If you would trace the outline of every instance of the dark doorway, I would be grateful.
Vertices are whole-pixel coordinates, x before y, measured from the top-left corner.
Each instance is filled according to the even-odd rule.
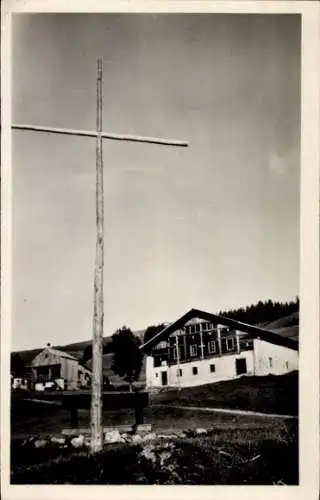
[[[236,371],[237,375],[239,375],[247,373],[247,369],[246,360],[245,358],[239,358],[241,359],[236,359]]]
[[[168,383],[167,373],[168,372],[165,371],[161,372],[161,381],[163,386],[166,386]]]

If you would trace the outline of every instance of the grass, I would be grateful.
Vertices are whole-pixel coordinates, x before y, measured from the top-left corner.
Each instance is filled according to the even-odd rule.
[[[238,430],[235,424],[231,430],[230,425],[224,428],[215,429],[205,437],[184,437],[171,442],[170,453],[160,442],[146,445],[139,444],[109,445],[98,455],[94,457],[83,451],[71,451],[66,449],[59,452],[51,446],[43,449],[35,449],[13,441],[11,480],[12,484],[227,484],[271,484],[281,481],[286,484],[298,484],[298,451],[296,429],[285,432],[272,433],[271,429],[261,429],[254,435],[248,426],[247,432]]]
[[[177,390],[171,390],[149,395],[150,406],[145,409],[145,422],[150,423],[157,429],[175,429],[200,427],[210,427],[217,424],[222,425],[234,423],[240,428],[244,425],[252,425],[258,428],[262,425],[267,426],[272,425],[273,419],[269,419],[223,415],[201,412],[201,407],[217,407],[257,411],[261,412],[298,415],[298,375],[295,371],[284,376],[251,377],[202,386]],[[23,394],[12,399],[11,423],[12,429],[12,434],[60,432],[62,428],[70,426],[70,413],[63,409],[42,403],[35,403],[23,400]],[[104,411],[104,425],[134,424],[134,410],[128,409],[122,409],[113,411]],[[89,426],[89,410],[79,410],[79,427]],[[183,410],[169,407],[170,405],[187,406],[199,406],[199,411]],[[158,407],[152,404],[164,405]]]
[[[181,390],[173,389],[150,395],[150,403],[165,404],[219,408],[237,409],[254,411],[266,413],[274,413],[281,414],[298,415],[298,372],[292,372],[287,374],[279,376],[270,375],[263,377],[245,377],[238,379],[194,387],[181,388]]]
[[[142,444],[109,445],[98,457],[89,456],[87,452],[73,450],[69,448],[58,448],[52,445],[37,449],[27,444],[23,445],[21,440],[13,438],[11,449],[11,483],[16,484],[272,484],[280,480],[287,484],[298,484],[298,422],[272,418],[234,416],[218,414],[209,414],[200,410],[196,412],[183,409],[156,407],[148,407],[147,421],[152,424],[155,431],[168,434],[185,429],[189,430],[186,437],[176,439],[168,464],[153,463],[142,456]],[[67,412],[58,409],[50,415],[46,413],[45,424],[39,425],[39,418],[31,417],[24,424],[24,430],[30,426],[39,436],[42,429],[47,434],[56,432],[69,424]],[[104,422],[106,426],[133,422],[133,416],[125,410],[121,412],[104,412]],[[191,430],[200,427],[210,429],[209,434],[201,437],[192,436]],[[89,424],[89,412],[82,412],[80,426]],[[168,443],[173,441],[169,436]]]
[[[70,427],[70,413],[64,409],[42,403],[35,403],[17,398],[12,408],[11,419],[12,442],[11,451],[12,466],[11,481],[15,484],[253,484],[271,484],[281,481],[287,484],[298,484],[298,421],[277,418],[209,413],[201,410],[201,406],[236,408],[273,413],[297,414],[298,392],[298,379],[297,372],[279,377],[250,378],[179,390],[171,390],[150,396],[151,404],[145,410],[145,421],[151,424],[156,432],[169,434],[176,431],[189,430],[186,436],[174,440],[167,438],[168,443],[174,445],[165,464],[159,462],[159,456],[155,462],[145,457],[142,450],[147,447],[152,455],[151,445],[122,444],[107,446],[100,455],[93,457],[86,452],[73,450],[69,447],[60,449],[52,445],[38,449],[24,444],[16,437],[20,434],[46,435],[59,434],[63,428]],[[134,410],[124,409],[103,412],[103,420],[105,427],[134,423]],[[79,427],[88,427],[90,416],[89,410],[79,410]],[[191,430],[199,427],[211,430],[208,435],[198,437],[192,436]],[[174,408],[173,405],[198,406],[200,410],[194,411],[183,408]]]
[[[266,418],[250,416],[230,415],[210,413],[199,410],[195,412],[187,409],[174,408],[163,406],[149,406],[145,411],[145,422],[151,424],[156,431],[162,431],[171,432],[183,429],[194,429],[198,427],[221,429],[239,433],[250,429],[253,433],[258,433],[263,429],[270,429],[270,433],[284,432],[287,424],[282,419]],[[70,413],[66,410],[44,405],[32,405],[30,413],[25,413],[24,418],[11,417],[11,430],[13,438],[22,435],[36,435],[59,434],[63,428],[70,428]],[[130,425],[134,424],[134,410],[121,409],[123,410],[103,411],[103,422],[105,426]],[[79,427],[88,427],[90,420],[90,410],[79,410]]]

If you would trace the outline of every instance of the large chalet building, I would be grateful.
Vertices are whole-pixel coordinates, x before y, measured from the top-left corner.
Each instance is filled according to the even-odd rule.
[[[176,321],[168,325],[160,332],[141,346],[142,351],[146,354],[146,386],[150,388],[167,386],[180,387],[194,386],[231,379],[245,375],[263,376],[269,374],[281,374],[298,369],[298,343],[268,330],[202,311],[192,309]]]

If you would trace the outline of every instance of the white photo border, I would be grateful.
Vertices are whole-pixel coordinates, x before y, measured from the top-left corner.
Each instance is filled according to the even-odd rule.
[[[81,499],[94,495],[97,500],[111,494],[112,498],[138,499],[152,495],[156,498],[193,498],[199,488],[202,499],[211,498],[228,500],[235,497],[247,500],[258,498],[287,499],[310,498],[319,497],[319,300],[319,210],[320,195],[319,169],[320,157],[319,152],[320,80],[319,76],[320,56],[319,30],[320,22],[320,4],[315,1],[251,1],[198,0],[194,1],[148,0],[68,0],[3,0],[1,17],[1,54],[2,58],[1,73],[1,141],[2,161],[1,168],[1,321],[1,487],[3,500],[70,498]],[[11,257],[12,253],[11,238],[12,208],[11,183],[12,179],[11,160],[11,28],[12,16],[18,14],[23,15],[38,12],[46,13],[61,12],[87,13],[100,12],[156,13],[169,12],[190,13],[289,14],[300,14],[302,23],[301,138],[300,243],[300,300],[299,423],[300,471],[299,486],[143,486],[22,486],[10,485],[10,352],[11,312]]]

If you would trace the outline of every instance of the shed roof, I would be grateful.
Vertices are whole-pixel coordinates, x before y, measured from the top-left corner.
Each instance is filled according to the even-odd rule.
[[[48,346],[43,350],[45,350],[52,354],[56,356],[73,360],[78,361],[78,359],[70,354],[64,351],[57,349],[54,348],[50,346]]]
[[[259,327],[251,325],[232,319],[196,309],[191,309],[175,321],[167,326],[152,338],[140,346],[140,349],[147,353],[159,342],[168,338],[171,333],[180,328],[192,319],[197,318],[230,327],[249,334],[255,338],[259,338],[267,342],[294,350],[298,351],[298,343],[291,339],[283,337],[275,332]]]

